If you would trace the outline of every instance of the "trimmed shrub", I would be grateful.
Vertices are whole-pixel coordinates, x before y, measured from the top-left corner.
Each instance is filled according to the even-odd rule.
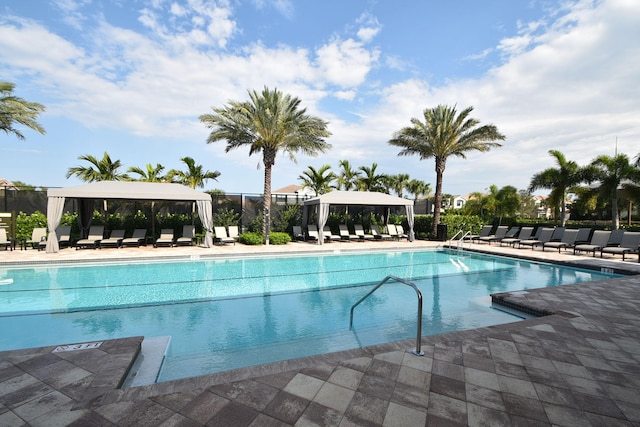
[[[255,232],[247,232],[240,235],[238,241],[243,244],[248,245],[262,245],[263,243],[263,238],[262,234]]]
[[[288,233],[282,232],[272,232],[269,236],[269,240],[270,244],[277,245],[283,245],[288,243],[291,241],[291,237]]]

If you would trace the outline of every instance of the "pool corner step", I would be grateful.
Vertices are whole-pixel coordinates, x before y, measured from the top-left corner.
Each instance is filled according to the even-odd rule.
[[[142,343],[140,352],[127,376],[122,388],[129,388],[153,384],[156,382],[166,355],[171,340],[171,336],[162,336],[158,337],[145,337]]]

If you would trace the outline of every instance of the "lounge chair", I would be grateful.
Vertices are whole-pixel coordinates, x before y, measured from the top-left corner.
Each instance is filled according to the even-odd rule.
[[[69,246],[71,242],[71,226],[58,226],[56,229],[56,236],[57,234],[59,248],[65,246]],[[46,250],[46,245],[49,237],[48,235],[47,240],[39,242],[38,250]]]
[[[32,230],[32,234],[31,239],[25,241],[24,244],[25,250],[30,245],[33,249],[38,248],[42,241],[46,243],[47,232],[46,228],[37,227]]]
[[[232,238],[236,241],[238,241],[240,236],[239,227],[237,226],[228,226],[228,236]]]
[[[292,236],[294,240],[303,240],[305,239],[304,236],[301,226],[293,226],[292,229],[293,236]]]
[[[613,247],[603,247],[601,250],[601,259],[604,253],[609,253],[614,255],[618,254],[622,254],[622,259],[624,262],[626,254],[638,253],[638,249],[640,245],[640,232],[633,232],[625,231],[619,246]]]
[[[78,240],[75,244],[76,249],[85,248],[91,248],[95,249],[98,248],[100,243],[103,238],[104,230],[104,226],[91,226],[89,230],[88,236],[87,238]]]
[[[493,226],[491,225],[486,225],[481,228],[481,232],[477,235],[473,235],[467,236],[468,237],[464,240],[470,240],[473,242],[477,242],[479,238],[484,237],[491,235],[491,230],[492,232]]]
[[[490,244],[495,241],[499,241],[506,237],[509,230],[509,226],[498,226],[496,229],[495,233],[488,236],[482,236],[477,239],[477,243],[483,242],[487,242]]]
[[[154,243],[154,247],[157,247],[165,245],[166,246],[173,247],[174,243],[174,229],[162,229],[160,235],[156,240]]]
[[[594,257],[597,250],[600,250],[604,247],[606,247],[608,242],[611,235],[611,231],[599,230],[595,230],[589,244],[584,244],[574,245],[574,255],[578,252],[592,252]]]
[[[8,247],[9,248],[13,251],[13,246],[12,241],[8,239],[6,229],[4,228],[0,228],[0,246],[4,246],[4,247],[6,251]]]
[[[195,240],[195,225],[184,225],[183,227],[182,236],[175,240],[175,246],[182,245],[187,245],[192,246]]]
[[[354,234],[358,236],[360,240],[373,240],[374,238],[373,234],[368,234],[364,232],[363,226],[360,224],[354,224]]]
[[[553,248],[558,250],[558,253],[560,253],[561,249],[567,249],[574,246],[576,239],[578,235],[579,231],[578,229],[568,229],[563,231],[562,238],[560,241],[554,241],[546,242],[542,244],[542,248],[543,252],[546,248]]]
[[[382,233],[378,225],[372,224],[371,227],[371,233],[374,237],[376,239],[385,240],[389,240],[393,237],[390,235],[386,233]]]
[[[228,236],[227,232],[225,227],[221,226],[216,226],[218,227],[214,227],[214,231],[215,235],[214,242],[219,242],[217,243],[224,244],[231,243],[235,245],[235,239],[232,238]]]
[[[522,227],[519,231],[516,237],[506,237],[500,240],[500,247],[504,244],[509,245],[513,247],[522,240],[526,240],[531,239],[531,235],[533,234],[534,227]]]
[[[386,227],[387,232],[391,237],[392,239],[396,240],[400,240],[400,238],[395,224],[387,224]]]
[[[307,238],[310,240],[317,241],[315,242],[319,241],[319,233],[316,225],[314,224],[309,224],[307,227]]]
[[[324,226],[323,229],[323,237],[325,241],[339,241],[341,240],[341,236],[333,233],[329,226]]]
[[[555,241],[561,241],[564,233],[565,229],[564,227],[557,227],[555,228],[550,241],[552,242]]]
[[[101,240],[99,244],[101,248],[102,247],[109,246],[114,246],[118,249],[120,247],[125,234],[125,230],[121,229],[117,229],[111,231],[109,238]]]
[[[147,229],[135,229],[131,237],[123,239],[121,243],[121,247],[130,246],[141,246],[142,244],[146,244],[146,239]]]
[[[612,230],[608,241],[606,246],[611,247],[620,245],[622,240],[625,233],[625,231],[621,229],[616,229],[618,230]]]
[[[339,232],[341,239],[341,240],[346,241],[356,240],[360,240],[360,239],[357,235],[353,234],[351,234],[346,224],[339,224]]]
[[[575,243],[576,245],[579,244],[585,244],[589,243],[592,230],[591,228],[579,228]]]
[[[400,239],[404,239],[403,238],[408,240],[409,236],[406,234],[402,225],[396,225],[396,230]]]
[[[537,239],[522,240],[518,243],[518,249],[522,246],[531,246],[532,250],[537,246],[540,246],[547,242],[550,242],[554,232],[554,228],[545,227],[541,229],[541,230],[539,235]]]

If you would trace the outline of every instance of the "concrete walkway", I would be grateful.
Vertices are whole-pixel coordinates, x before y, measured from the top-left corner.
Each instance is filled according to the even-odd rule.
[[[413,340],[271,364],[211,375],[127,389],[118,388],[140,348],[142,337],[105,341],[91,348],[55,347],[0,352],[0,426],[27,425],[99,425],[326,426],[499,426],[503,425],[542,426],[640,426],[640,277],[628,276],[619,279],[495,295],[494,299],[509,305],[554,314],[508,324],[422,338],[423,358],[412,355]],[[107,259],[138,257],[250,254],[258,252],[317,251],[317,246],[297,242],[284,247],[250,248],[239,245],[215,248],[141,249],[86,251],[65,250],[56,255],[21,250],[0,255],[0,265],[48,260]],[[487,252],[638,273],[640,269],[635,256],[626,261],[573,256],[556,252],[475,244],[466,247]],[[327,244],[322,250],[341,251],[370,248],[411,248],[438,245],[432,242],[358,243]]]

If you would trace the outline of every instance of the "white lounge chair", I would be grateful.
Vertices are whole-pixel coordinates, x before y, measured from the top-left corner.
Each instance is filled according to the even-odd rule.
[[[339,235],[334,234],[329,226],[324,226],[323,229],[323,237],[325,241],[339,241],[343,238]]]
[[[239,227],[237,226],[228,226],[228,236],[236,241],[238,241],[238,240],[240,236]]]
[[[372,224],[371,227],[371,232],[375,239],[386,240],[390,240],[392,236],[386,233],[382,233],[378,225]]]
[[[339,227],[339,231],[341,239],[345,241],[357,240],[361,239],[356,235],[350,233],[347,225],[345,224],[340,224]]]
[[[157,247],[165,245],[171,247],[173,247],[174,243],[174,229],[162,229],[159,238],[155,240],[154,247]]]
[[[365,233],[362,225],[360,224],[354,224],[354,233],[358,236],[360,240],[372,240],[374,239],[374,235]]]
[[[195,226],[191,225],[184,225],[183,227],[182,236],[176,239],[175,242],[176,245],[193,245],[195,238]]]
[[[118,249],[120,247],[125,234],[125,229],[116,229],[111,232],[109,238],[101,240],[99,244],[101,248],[102,247],[109,246],[114,246]]]
[[[147,229],[135,229],[131,237],[123,239],[121,243],[122,247],[128,246],[132,246],[134,245],[139,247],[143,244],[146,244],[146,239]]]
[[[214,242],[217,242],[223,244],[231,243],[235,245],[235,239],[232,238],[228,236],[227,232],[225,227],[221,226],[216,226],[218,227],[214,227],[214,231],[215,235]]]
[[[30,239],[25,241],[24,245],[25,249],[30,245],[33,249],[38,248],[41,243],[44,242],[46,243],[46,239],[47,233],[46,228],[41,227],[37,227],[32,230],[32,235]]]
[[[11,241],[8,239],[6,229],[4,228],[0,228],[0,246],[4,246],[4,247],[6,251],[8,247],[9,248],[13,251],[13,246]]]
[[[94,249],[99,247],[100,241],[104,238],[103,233],[104,235],[104,226],[91,226],[89,232],[87,239],[82,239],[78,240],[75,244],[76,249],[85,248],[92,248]]]
[[[307,239],[315,241],[319,241],[319,233],[316,225],[314,224],[309,224],[307,227]]]

